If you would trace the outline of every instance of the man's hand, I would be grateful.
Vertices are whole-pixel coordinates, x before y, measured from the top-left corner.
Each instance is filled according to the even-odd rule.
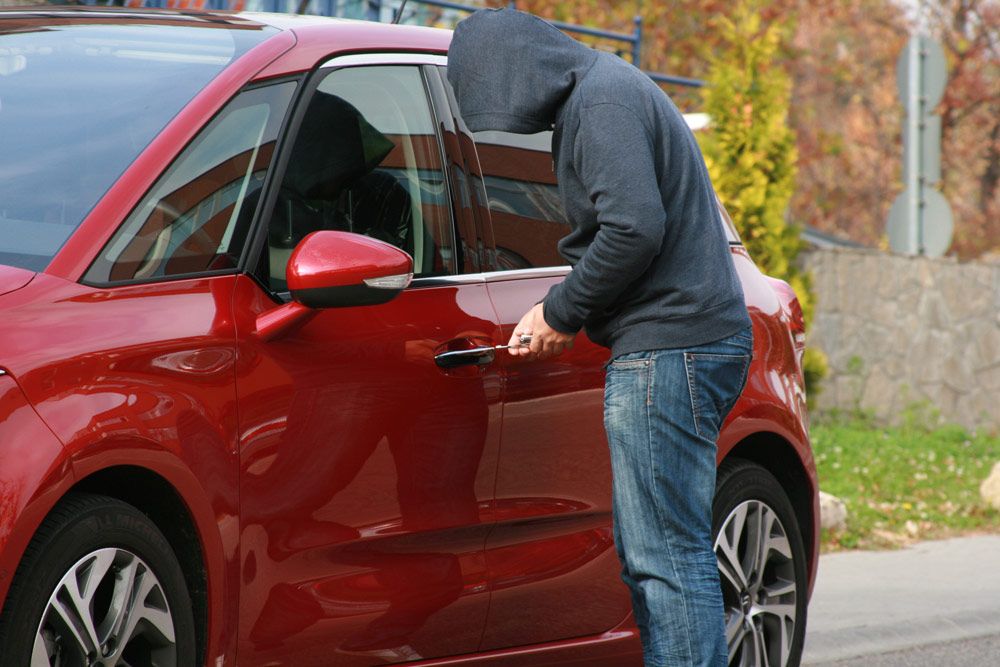
[[[523,316],[514,330],[510,340],[508,350],[511,355],[524,358],[528,360],[543,360],[560,354],[567,348],[571,348],[573,343],[574,335],[560,332],[550,327],[543,318],[543,304],[539,303]],[[531,335],[531,341],[530,346],[521,345],[518,340],[522,334]]]

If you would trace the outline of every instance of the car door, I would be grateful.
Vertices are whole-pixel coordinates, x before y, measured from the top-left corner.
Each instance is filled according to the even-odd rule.
[[[241,476],[241,540],[240,665],[372,665],[471,652],[477,649],[489,607],[484,545],[493,520],[492,500],[500,426],[500,371],[483,355],[463,355],[467,350],[492,346],[502,335],[481,274],[465,274],[467,248],[479,247],[479,240],[456,239],[451,192],[445,178],[439,132],[419,65],[434,56],[370,55],[335,58],[315,72],[296,114],[272,191],[266,231],[259,236],[256,279],[244,277],[237,289],[238,374]],[[365,234],[399,246],[414,258],[414,283],[388,304],[325,309],[300,328],[268,342],[254,337],[254,317],[287,300],[284,265],[300,238],[322,228]],[[435,359],[448,353],[459,365],[443,369]]]
[[[620,567],[613,546],[610,502],[611,470],[603,423],[604,365],[609,353],[579,334],[572,349],[551,360],[529,362],[501,354],[504,389],[503,425],[496,491],[497,524],[486,545],[492,600],[481,650],[532,644],[601,633],[626,620],[630,609],[627,592],[619,577]],[[527,136],[500,132],[483,132],[474,135],[476,155],[469,161],[481,216],[489,221],[487,285],[506,341],[521,317],[569,272],[555,246],[568,230],[552,169],[550,132]]]

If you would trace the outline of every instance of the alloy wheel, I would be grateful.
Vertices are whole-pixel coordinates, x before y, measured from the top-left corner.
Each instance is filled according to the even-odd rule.
[[[765,503],[758,500],[747,500],[734,507],[724,521],[715,542],[715,547],[724,601],[726,638],[729,651],[729,665],[741,667],[786,667],[795,635],[797,591],[793,554],[786,530],[775,511]]]
[[[31,655],[31,667],[67,667],[81,665],[89,667],[138,667],[151,665],[177,667],[174,620],[170,612],[162,586],[154,573],[144,561],[131,552],[116,548],[101,548],[80,559],[64,574],[49,599],[37,630]]]

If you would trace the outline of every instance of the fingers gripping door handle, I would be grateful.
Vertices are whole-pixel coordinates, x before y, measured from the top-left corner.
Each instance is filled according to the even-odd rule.
[[[438,366],[443,369],[447,369],[470,365],[477,365],[484,366],[494,362],[496,351],[494,347],[490,346],[478,347],[469,349],[448,351],[440,353],[435,356],[435,361]]]

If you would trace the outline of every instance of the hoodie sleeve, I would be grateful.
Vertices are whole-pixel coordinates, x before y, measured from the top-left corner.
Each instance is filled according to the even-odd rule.
[[[592,315],[600,314],[617,299],[630,284],[646,271],[661,250],[666,220],[653,159],[653,148],[648,131],[634,111],[620,104],[603,103],[584,108],[574,144],[573,160],[577,173],[595,207],[599,228],[584,254],[564,281],[552,287],[544,301],[544,317],[549,326],[564,333],[576,333]]]

